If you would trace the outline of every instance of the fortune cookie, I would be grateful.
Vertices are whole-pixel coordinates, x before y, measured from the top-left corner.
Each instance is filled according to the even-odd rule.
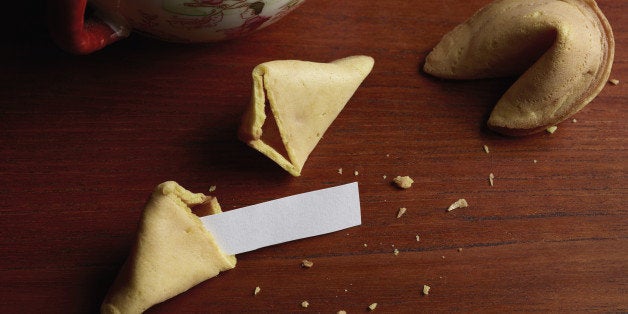
[[[239,132],[239,138],[250,146],[267,156],[295,177],[299,176],[307,159],[325,132],[341,111],[373,67],[374,59],[367,56],[353,56],[326,63],[322,63],[294,60],[282,60],[266,62],[255,67],[252,73],[253,85],[251,104],[243,116]]]
[[[190,206],[207,206],[212,214],[220,213],[221,209],[216,199],[199,193],[191,193],[172,180],[158,185],[144,208],[134,245],[130,254],[109,291],[101,307],[101,313],[115,313],[119,314],[142,313],[153,305],[162,302],[187,290],[205,280],[216,276],[219,272],[234,268],[236,264],[235,256],[224,254],[216,243],[212,235],[205,229],[200,220],[191,210]]]
[[[524,135],[541,131],[566,119],[581,109],[597,96],[604,86],[609,76],[614,56],[614,40],[611,27],[594,0],[497,0],[484,7],[468,20],[445,35],[437,46],[428,54],[424,67],[425,72],[444,79],[472,79],[519,76],[515,83],[505,92],[492,111],[488,121],[489,128],[507,135]]]

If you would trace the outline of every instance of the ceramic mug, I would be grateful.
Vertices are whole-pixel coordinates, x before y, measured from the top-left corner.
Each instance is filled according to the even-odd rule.
[[[187,43],[202,42],[214,42],[242,36],[269,25],[299,6],[304,0],[89,0],[89,7],[95,10],[86,20],[87,0],[48,0],[48,22],[52,38],[62,48],[75,54],[87,54],[100,49],[120,39],[128,36],[131,30],[166,41]]]

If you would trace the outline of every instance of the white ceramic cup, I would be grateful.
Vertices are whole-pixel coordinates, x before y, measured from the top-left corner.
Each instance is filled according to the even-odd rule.
[[[269,25],[299,6],[304,0],[89,0],[89,5],[95,9],[89,19],[84,18],[88,0],[48,0],[49,26],[52,38],[62,48],[75,54],[88,54],[129,35],[132,30],[165,41],[189,43],[220,41],[242,36]]]

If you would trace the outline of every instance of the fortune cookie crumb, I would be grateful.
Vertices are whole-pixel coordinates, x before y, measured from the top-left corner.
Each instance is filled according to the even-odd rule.
[[[301,264],[303,266],[301,267],[307,268],[311,268],[314,264],[314,263],[306,259],[304,260],[303,260]]]
[[[451,211],[455,209],[460,208],[468,207],[468,203],[467,202],[463,197],[452,204],[448,207],[447,211]]]
[[[428,295],[431,288],[430,286],[426,285],[424,285],[422,291],[422,292],[424,295]]]
[[[403,207],[401,207],[401,209],[400,207],[397,215],[397,218],[399,218],[404,215],[407,210],[407,208]]]
[[[402,189],[406,189],[410,188],[413,183],[414,183],[413,179],[408,176],[397,176],[397,177],[393,179],[393,181],[398,187]]]

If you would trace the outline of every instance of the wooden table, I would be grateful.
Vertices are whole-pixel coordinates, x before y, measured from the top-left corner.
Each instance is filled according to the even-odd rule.
[[[89,56],[73,56],[60,51],[51,42],[41,19],[44,10],[40,2],[15,4],[8,29],[17,33],[3,41],[0,99],[0,185],[4,191],[0,200],[0,313],[95,313],[131,247],[142,206],[156,184],[173,179],[192,191],[206,192],[211,185],[225,211],[302,192],[359,181],[363,225],[344,231],[239,254],[237,267],[149,310],[153,313],[285,312],[348,313],[368,312],[368,305],[377,302],[376,313],[541,311],[546,312],[628,312],[627,116],[628,46],[628,1],[600,0],[599,4],[614,28],[617,47],[612,76],[622,82],[617,86],[607,85],[595,100],[554,132],[513,139],[487,131],[484,125],[492,106],[513,80],[441,81],[418,71],[425,57],[441,36],[489,1],[351,1],[311,0],[279,22],[245,39],[210,45],[167,44],[136,35]],[[373,70],[311,155],[301,177],[294,177],[235,138],[240,117],[250,98],[252,67],[265,61],[288,58],[324,62],[356,54],[370,55],[376,60]],[[416,181],[409,190],[398,190],[389,183],[397,175],[409,175]],[[466,198],[470,207],[449,212],[444,209],[459,198]],[[304,258],[315,263],[309,270],[299,266]],[[495,186],[489,186],[488,173],[495,173]],[[396,218],[399,207],[407,207],[406,215]],[[432,287],[428,296],[421,293],[424,284]],[[262,292],[253,297],[256,285]]]

